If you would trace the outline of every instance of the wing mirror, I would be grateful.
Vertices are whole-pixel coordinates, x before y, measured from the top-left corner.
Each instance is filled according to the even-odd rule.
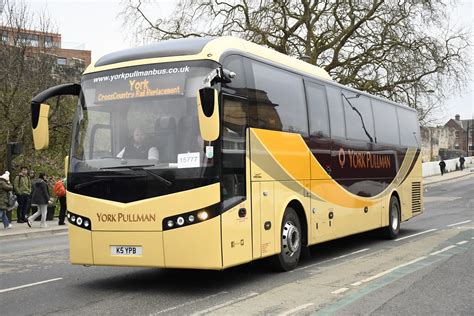
[[[79,84],[63,84],[49,88],[33,98],[31,104],[32,131],[35,150],[39,150],[47,148],[49,144],[49,125],[48,118],[50,106],[43,102],[52,97],[63,95],[68,95],[79,96],[81,88]]]
[[[200,128],[201,136],[205,141],[213,141],[217,139],[219,135],[220,126],[219,121],[218,93],[216,89],[208,87],[204,87],[198,91],[197,96],[197,100],[199,123]]]

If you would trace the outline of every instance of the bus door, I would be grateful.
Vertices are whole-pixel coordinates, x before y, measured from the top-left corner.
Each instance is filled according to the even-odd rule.
[[[222,147],[221,164],[222,168],[221,175],[222,219],[222,236],[223,266],[228,267],[252,260],[252,214],[251,204],[247,197],[246,168],[247,170],[246,147],[246,125],[247,115],[246,111],[247,103],[247,98],[237,95],[223,94],[221,140]]]

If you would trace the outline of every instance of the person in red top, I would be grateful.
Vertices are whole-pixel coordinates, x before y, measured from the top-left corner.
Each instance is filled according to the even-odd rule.
[[[53,189],[55,194],[58,198],[60,203],[60,207],[59,220],[58,225],[65,225],[65,219],[67,206],[66,201],[66,179],[58,179],[55,184]]]

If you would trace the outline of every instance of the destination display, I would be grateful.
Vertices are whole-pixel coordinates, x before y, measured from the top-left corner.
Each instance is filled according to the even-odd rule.
[[[146,69],[141,66],[127,72],[122,71],[118,73],[116,71],[113,73],[103,74],[90,80],[87,85],[95,90],[95,102],[100,103],[113,101],[128,100],[150,97],[178,95],[184,95],[185,91],[186,74],[192,70],[190,66],[177,67],[164,69],[153,68],[149,69],[149,65]]]

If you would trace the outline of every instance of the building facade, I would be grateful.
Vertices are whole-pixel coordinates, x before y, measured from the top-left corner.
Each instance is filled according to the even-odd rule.
[[[423,162],[436,161],[434,160],[447,159],[451,156],[456,157],[459,153],[454,147],[456,139],[456,130],[453,128],[442,126],[436,127],[421,127],[422,149],[422,158]]]
[[[91,51],[89,50],[72,49],[62,48],[61,34],[32,30],[22,29],[0,26],[0,42],[5,45],[13,46],[24,47],[28,50],[28,54],[35,55],[33,54],[43,53],[55,56],[58,65],[77,66],[87,67],[91,62]]]
[[[474,150],[473,145],[474,141],[474,119],[461,119],[459,114],[453,119],[451,119],[443,126],[455,129],[455,139],[454,148],[459,150],[465,155],[469,156],[474,155]]]

